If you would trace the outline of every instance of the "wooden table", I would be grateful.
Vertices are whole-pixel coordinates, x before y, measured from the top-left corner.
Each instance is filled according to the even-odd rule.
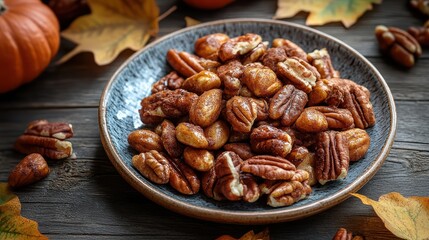
[[[73,124],[76,136],[71,139],[77,156],[76,160],[50,161],[51,173],[45,180],[17,191],[23,206],[22,212],[24,216],[38,221],[41,232],[54,239],[212,239],[223,234],[229,234],[237,237],[252,229],[261,230],[266,226],[239,226],[207,222],[182,216],[161,207],[145,198],[125,182],[113,167],[106,155],[100,141],[97,114],[100,95],[105,85],[114,72],[133,52],[125,50],[113,64],[99,67],[94,63],[92,55],[88,53],[78,55],[63,65],[49,67],[37,80],[10,93],[0,96],[0,181],[6,181],[10,171],[23,156],[12,149],[13,143],[31,120],[46,119],[53,121],[66,121]],[[398,121],[396,139],[390,154],[380,171],[359,192],[375,199],[388,192],[397,191],[405,195],[429,195],[429,86],[429,49],[424,53],[414,68],[406,71],[388,61],[380,55],[373,33],[375,26],[379,24],[399,27],[405,29],[412,25],[422,25],[421,21],[413,15],[406,5],[406,1],[385,0],[382,5],[375,6],[374,10],[365,14],[357,24],[348,29],[343,28],[338,22],[315,28],[338,38],[356,49],[370,60],[379,70],[389,85],[396,101]],[[369,239],[392,239],[392,236],[370,207],[361,204],[359,200],[352,198],[320,214],[298,221],[268,225],[273,239],[330,239],[340,226],[364,235]],[[179,9],[161,22],[159,37],[184,27],[184,16],[190,16],[204,22],[218,19],[244,17],[271,18],[276,10],[276,0],[239,0],[222,10],[210,12],[196,11],[177,1],[158,0],[162,12],[174,5]],[[74,45],[63,41],[59,55],[71,50]],[[289,21],[304,24],[306,14],[300,14]]]

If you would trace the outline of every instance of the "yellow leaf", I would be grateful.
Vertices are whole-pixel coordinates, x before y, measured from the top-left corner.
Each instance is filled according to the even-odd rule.
[[[322,25],[331,22],[341,21],[347,28],[354,24],[360,16],[361,16],[368,10],[372,10],[372,4],[380,4],[383,0],[278,0],[278,8],[274,17],[276,19],[287,18],[292,17],[301,11],[311,12],[310,13],[306,21],[306,25]]]
[[[141,49],[147,42],[151,36],[155,36],[158,32],[158,22],[159,10],[154,0],[87,0],[91,10],[91,14],[80,17],[73,22],[69,28],[62,32],[62,36],[78,44],[78,46],[59,60],[59,64],[66,61],[78,53],[86,51],[93,52],[95,58],[95,62],[99,65],[103,65],[108,64],[114,60],[120,52],[128,48],[135,50]]]
[[[429,239],[429,197],[422,197],[414,196],[407,198],[398,193],[394,192],[392,193],[386,194],[380,197],[378,202],[371,199],[363,195],[357,194],[351,194],[360,199],[364,204],[372,206],[377,215],[381,218],[388,230],[398,237],[405,239],[420,240]]]
[[[200,24],[202,22],[200,21],[199,21],[190,17],[186,16],[185,17],[186,27],[188,27]]]
[[[39,232],[37,222],[28,219],[21,216],[21,205],[19,200],[17,196],[12,193],[8,188],[7,183],[0,183],[0,239],[14,239],[18,240],[31,239],[49,239],[45,236]]]

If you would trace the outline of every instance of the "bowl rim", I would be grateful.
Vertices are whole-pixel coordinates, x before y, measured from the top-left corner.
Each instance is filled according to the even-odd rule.
[[[396,110],[394,100],[391,92],[387,84],[382,76],[376,68],[361,54],[344,42],[334,37],[315,29],[305,26],[285,21],[267,19],[251,18],[233,18],[208,22],[175,31],[160,38],[154,41],[138,51],[128,58],[114,73],[104,88],[100,99],[98,115],[100,137],[104,148],[109,158],[113,165],[122,177],[133,187],[150,200],[172,211],[191,217],[216,222],[236,224],[264,224],[291,221],[307,217],[319,213],[332,207],[342,202],[352,195],[348,194],[356,192],[361,188],[371,179],[383,164],[389,153],[395,139],[397,121]],[[310,204],[289,209],[287,207],[281,208],[274,208],[266,212],[256,211],[239,211],[205,208],[200,206],[196,206],[176,199],[153,188],[142,180],[130,170],[121,159],[118,153],[114,148],[107,129],[106,108],[107,102],[112,84],[125,67],[142,52],[175,35],[197,29],[215,25],[228,24],[233,23],[263,23],[283,25],[299,29],[303,31],[308,31],[326,38],[341,45],[361,60],[375,73],[376,77],[387,94],[389,110],[390,110],[390,128],[386,142],[378,155],[365,172],[356,179],[356,180],[334,194],[330,196]]]

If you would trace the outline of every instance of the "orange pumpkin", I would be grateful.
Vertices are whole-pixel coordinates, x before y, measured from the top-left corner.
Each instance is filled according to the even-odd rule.
[[[0,0],[0,93],[7,92],[33,80],[47,67],[52,59],[58,51],[60,39],[59,32],[59,24],[53,12],[39,0]]]
[[[185,3],[193,7],[201,9],[210,10],[219,9],[233,2],[235,0],[184,0]]]

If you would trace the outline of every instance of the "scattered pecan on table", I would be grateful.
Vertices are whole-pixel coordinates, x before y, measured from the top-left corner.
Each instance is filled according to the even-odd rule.
[[[242,36],[232,37],[220,33],[200,37],[195,44],[195,54],[172,49],[167,52],[167,61],[174,70],[153,85],[152,94],[141,101],[140,117],[143,123],[152,125],[154,129],[136,130],[129,134],[128,143],[139,153],[132,158],[133,166],[150,181],[160,184],[169,184],[181,194],[197,194],[201,188],[206,196],[215,200],[254,202],[263,197],[271,207],[287,206],[310,196],[313,187],[347,177],[350,164],[364,157],[370,146],[370,138],[364,129],[371,127],[375,124],[375,117],[370,99],[369,90],[351,80],[340,78],[340,72],[335,69],[327,49],[323,48],[307,53],[297,44],[287,39],[275,38],[271,47],[257,34],[249,33]]]

